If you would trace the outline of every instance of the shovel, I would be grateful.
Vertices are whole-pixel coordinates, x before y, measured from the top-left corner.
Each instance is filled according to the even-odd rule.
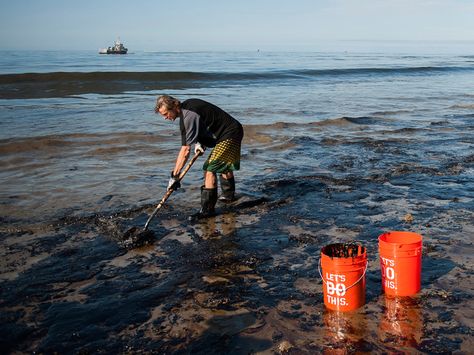
[[[126,239],[130,238],[137,239],[147,239],[153,235],[153,232],[148,230],[148,227],[151,221],[155,216],[159,210],[164,204],[174,191],[174,189],[168,189],[167,191],[152,213],[149,217],[145,224],[143,229],[141,230],[136,226],[131,228],[125,233],[124,238]],[[183,170],[179,173],[178,181],[181,181],[197,159],[197,158],[203,154],[202,152],[198,151],[192,158]]]

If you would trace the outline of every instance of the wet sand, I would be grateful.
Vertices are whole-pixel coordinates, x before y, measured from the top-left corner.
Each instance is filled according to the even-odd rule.
[[[470,353],[473,346],[473,272],[472,243],[474,212],[474,155],[465,154],[441,154],[434,138],[422,139],[438,132],[443,126],[434,126],[434,132],[385,130],[375,134],[363,130],[371,121],[339,119],[328,124],[253,126],[247,127],[243,166],[253,167],[237,177],[240,200],[232,206],[218,205],[219,215],[192,225],[186,218],[197,209],[198,185],[192,177],[184,193],[175,193],[149,226],[155,238],[141,246],[125,248],[121,237],[128,228],[143,225],[155,206],[149,201],[133,206],[133,193],[122,203],[100,211],[100,205],[92,202],[108,196],[107,192],[97,196],[78,213],[64,213],[70,205],[58,206],[55,216],[53,200],[44,206],[45,214],[35,208],[22,218],[21,208],[15,204],[3,207],[0,235],[0,301],[2,353],[254,353]],[[328,312],[324,305],[318,266],[321,248],[329,243],[358,241],[366,247],[369,263],[366,278],[366,304],[355,313]],[[406,230],[423,234],[422,289],[418,296],[399,300],[388,299],[382,294],[377,237],[388,230]],[[316,147],[310,152],[304,149],[309,145]],[[345,128],[337,134],[329,130]]]

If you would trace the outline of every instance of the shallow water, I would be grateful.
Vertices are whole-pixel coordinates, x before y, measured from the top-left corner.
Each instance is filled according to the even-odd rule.
[[[123,232],[134,226],[143,226],[162,195],[177,151],[178,127],[158,119],[151,113],[158,90],[134,92],[82,94],[70,97],[0,99],[1,135],[0,275],[1,347],[5,352],[105,352],[218,353],[280,352],[313,353],[400,352],[421,353],[469,352],[472,347],[472,241],[474,213],[474,171],[473,78],[472,57],[416,56],[408,58],[368,54],[350,59],[329,55],[292,56],[275,54],[260,62],[253,55],[220,54],[209,59],[209,68],[227,72],[315,69],[323,70],[371,67],[430,66],[441,61],[444,67],[468,67],[460,70],[368,72],[348,75],[279,76],[271,80],[220,81],[211,85],[199,81],[197,86],[170,90],[180,98],[199,96],[222,106],[243,122],[245,131],[241,171],[236,175],[240,200],[232,206],[218,205],[219,216],[191,225],[186,218],[198,208],[201,177],[200,162],[186,176],[182,189],[174,193],[149,226],[155,238],[141,247],[124,249]],[[318,268],[321,248],[327,244],[361,242],[367,249],[366,304],[352,315],[325,311]],[[387,230],[408,230],[423,234],[422,292],[415,297],[399,300],[386,299],[382,293],[376,237]],[[85,66],[87,72],[99,65],[93,61]]]

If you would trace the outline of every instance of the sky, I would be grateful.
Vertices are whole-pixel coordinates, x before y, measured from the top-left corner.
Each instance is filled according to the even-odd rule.
[[[284,50],[315,49],[319,46],[348,41],[381,41],[386,43],[400,41],[443,41],[447,43],[458,41],[474,41],[474,0],[241,0],[74,0],[0,0],[0,49],[95,50],[109,46],[119,37],[129,50],[162,51],[223,50]]]

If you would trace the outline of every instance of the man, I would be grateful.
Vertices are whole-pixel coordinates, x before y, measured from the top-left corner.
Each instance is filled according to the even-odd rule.
[[[233,117],[215,105],[200,99],[189,99],[182,102],[175,98],[167,95],[161,95],[157,100],[154,112],[160,114],[167,120],[173,121],[179,117],[181,136],[181,147],[167,189],[176,189],[180,187],[178,177],[180,172],[188,160],[192,145],[194,145],[194,153],[203,152],[208,147],[214,147],[203,166],[204,174],[204,184],[201,188],[201,210],[193,216],[193,220],[211,216],[215,213],[215,205],[217,201],[217,175],[218,173],[222,193],[218,200],[225,202],[231,202],[235,200],[235,181],[233,171],[240,169],[240,162],[241,142],[243,138],[243,129],[241,124]]]

